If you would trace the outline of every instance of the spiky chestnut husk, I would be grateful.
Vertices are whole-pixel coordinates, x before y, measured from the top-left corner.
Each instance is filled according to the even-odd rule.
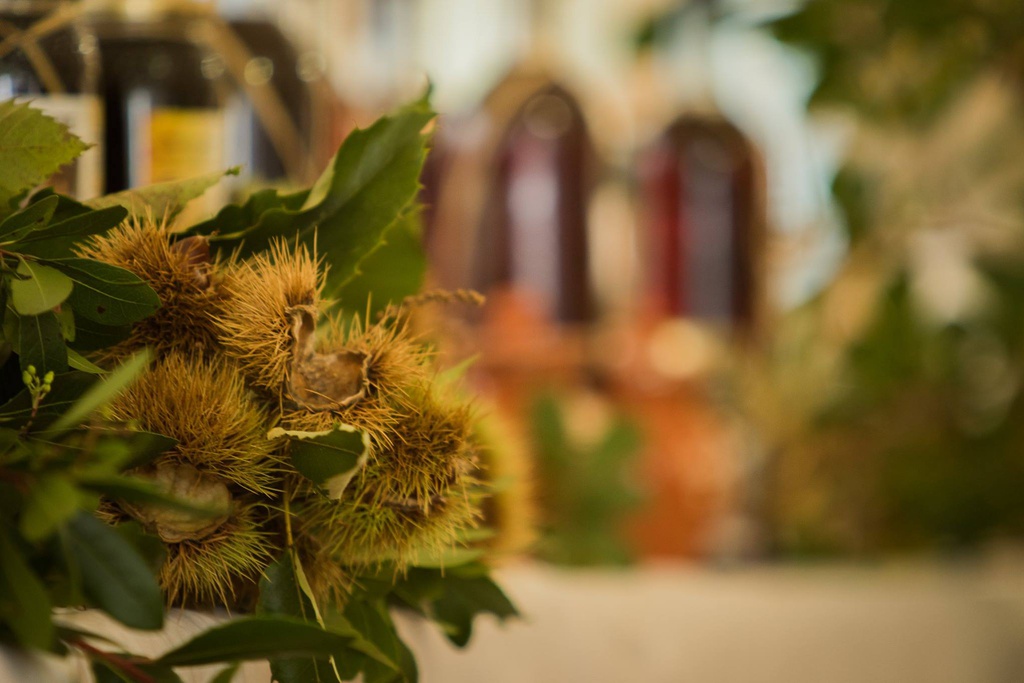
[[[240,596],[251,594],[263,572],[273,559],[276,544],[273,535],[264,530],[261,523],[266,517],[266,510],[261,503],[236,501],[233,513],[214,533],[198,541],[188,540],[167,545],[168,554],[158,577],[169,605],[185,606],[238,605]]]
[[[208,241],[201,237],[192,237],[175,241],[166,223],[137,218],[133,218],[103,235],[92,239],[78,250],[79,255],[122,267],[136,274],[151,286],[161,301],[161,306],[154,314],[134,324],[127,339],[95,353],[96,361],[110,366],[145,345],[160,354],[178,350],[200,355],[214,352],[217,343],[213,317],[222,306],[216,265],[211,261]]]
[[[371,437],[370,457],[366,465],[358,472],[340,500],[335,501],[313,494],[297,503],[300,531],[319,540],[332,558],[348,565],[370,565],[390,561],[402,566],[415,554],[442,550],[454,544],[460,531],[474,525],[479,513],[479,486],[473,475],[476,468],[475,453],[471,439],[474,416],[472,407],[465,403],[434,395],[428,386],[410,388],[406,396],[407,406],[392,406],[395,422],[388,428],[386,438]],[[331,418],[363,429],[350,410],[343,410]],[[328,416],[320,414],[312,417],[323,420]]]
[[[334,366],[354,365],[352,359],[359,359],[359,385],[355,393],[331,380],[340,371],[326,372],[323,378],[316,377],[313,364],[304,364],[304,373],[308,385],[337,386],[342,390],[333,394],[326,390],[324,396],[335,399],[328,401],[308,401],[293,392],[283,408],[281,421],[287,428],[308,431],[327,431],[340,421],[366,431],[373,442],[390,446],[393,432],[403,413],[416,409],[417,395],[422,394],[422,390],[413,388],[427,386],[431,376],[431,353],[410,331],[406,324],[365,323],[356,317],[349,326],[340,318],[333,318],[325,325],[316,347],[315,359],[337,359]]]
[[[291,248],[281,241],[275,241],[267,251],[245,261],[233,262],[225,267],[221,288],[225,296],[223,307],[214,320],[219,340],[226,355],[233,359],[252,385],[275,396],[281,395],[289,385],[294,364],[299,356],[312,351],[315,328],[321,304],[320,298],[324,275],[318,267],[317,259],[302,246]]]
[[[157,462],[184,463],[236,487],[268,497],[279,489],[279,465],[272,451],[272,444],[266,437],[268,417],[255,401],[238,372],[227,362],[214,358],[205,360],[172,352],[155,363],[111,403],[111,414],[114,419],[134,422],[144,429],[169,436],[179,441],[174,450],[161,456]]]

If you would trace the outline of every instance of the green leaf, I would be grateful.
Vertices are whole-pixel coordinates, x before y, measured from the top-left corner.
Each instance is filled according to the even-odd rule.
[[[68,546],[81,571],[85,592],[97,606],[129,627],[150,630],[160,629],[163,624],[163,598],[156,580],[142,557],[114,530],[88,513],[80,511],[67,525]]]
[[[158,575],[167,557],[167,545],[155,534],[148,533],[137,521],[120,522],[114,529],[123,538],[135,549],[144,560],[154,576]]]
[[[416,681],[416,669],[414,660],[398,634],[383,598],[369,598],[365,595],[353,595],[346,604],[343,614],[331,614],[327,616],[329,626],[337,630],[354,634],[356,639],[352,646],[362,652],[361,656],[336,660],[343,680],[350,680],[360,673],[364,683],[384,683],[392,681]]]
[[[350,133],[326,170],[309,193],[284,196],[260,194],[258,204],[223,211],[212,220],[194,227],[190,234],[208,234],[224,253],[239,248],[244,256],[264,249],[277,237],[296,240],[312,248],[315,244],[331,265],[325,294],[332,297],[356,275],[359,263],[380,246],[385,231],[397,221],[419,192],[419,177],[426,154],[426,137],[420,133],[435,115],[425,98],[391,116],[382,118],[368,128]]]
[[[161,302],[157,295],[144,280],[128,270],[98,261],[80,258],[67,258],[43,261],[66,275],[75,284],[69,298],[69,303],[78,315],[105,326],[117,326],[135,322],[149,316],[159,308]]]
[[[483,548],[461,547],[451,547],[440,551],[436,550],[419,550],[409,561],[410,566],[426,568],[454,568],[475,562],[484,556],[486,552]]]
[[[51,391],[43,398],[32,424],[37,428],[44,428],[66,412],[85,392],[98,381],[95,377],[84,373],[74,372],[57,375],[53,380]],[[23,427],[33,415],[32,397],[26,389],[16,396],[0,407],[0,423],[17,428]]]
[[[464,647],[471,637],[473,620],[478,613],[491,613],[502,619],[518,615],[516,608],[489,576],[445,576],[443,594],[432,603],[432,615],[446,626],[445,631],[450,641],[458,647]]]
[[[331,498],[338,499],[359,469],[365,465],[369,456],[369,438],[367,434],[350,426],[339,424],[333,430],[324,432],[300,432],[275,428],[268,433],[268,438],[274,439],[284,437],[289,439],[289,452],[292,463],[298,471],[318,486]]]
[[[75,325],[74,314],[70,306],[61,306],[54,311],[60,325],[62,338],[67,342],[73,341],[75,337]]]
[[[299,585],[296,569],[296,559],[293,552],[285,551],[281,557],[266,569],[259,583],[260,595],[258,609],[260,613],[283,615],[295,617],[308,622],[317,622],[318,618],[312,601],[306,596]]]
[[[345,309],[363,314],[367,313],[372,317],[389,306],[399,304],[407,297],[419,292],[424,283],[427,265],[426,253],[421,242],[421,220],[419,211],[407,211],[384,232],[380,247],[367,256],[358,266],[358,274],[333,294]]]
[[[301,566],[294,552],[289,550],[266,569],[260,583],[258,611],[261,613],[294,617],[303,621],[323,625],[316,606],[311,597],[303,589],[300,583]],[[329,658],[288,658],[284,659],[276,658],[269,662],[274,679],[280,683],[337,682],[339,678]]]
[[[210,629],[161,657],[156,663],[167,666],[195,666],[230,661],[260,660],[270,658],[303,657],[324,658],[346,650],[350,639],[344,636],[292,617],[261,615],[237,619]]]
[[[32,571],[24,557],[7,535],[4,529],[0,527],[0,623],[10,629],[22,646],[49,650],[54,641],[54,628],[51,618],[51,603],[43,583]]]
[[[67,348],[68,360],[68,364],[71,369],[92,374],[105,374],[107,371],[93,363],[72,348]]]
[[[188,179],[154,184],[140,188],[127,190],[95,199],[87,203],[91,208],[100,209],[115,206],[123,207],[133,214],[144,216],[148,214],[158,220],[165,218],[172,219],[191,201],[199,197],[228,175],[238,175],[239,169],[235,167],[222,172],[214,172]]]
[[[19,355],[20,366],[23,371],[31,365],[35,367],[39,376],[44,376],[47,372],[62,373],[68,369],[67,349],[61,331],[60,323],[55,314],[51,312],[46,312],[40,315],[17,316],[17,351]]]
[[[439,386],[448,386],[453,385],[461,381],[472,367],[480,358],[480,354],[476,354],[462,360],[461,362],[442,371],[437,374],[435,381]]]
[[[51,310],[66,300],[71,293],[73,286],[71,279],[61,272],[51,267],[22,259],[17,268],[17,277],[9,277],[11,301],[16,312],[23,316],[35,316]]]
[[[91,671],[96,683],[132,683],[132,679],[125,674],[117,670],[110,665],[104,662],[94,661],[91,666]]]
[[[127,214],[126,210],[120,207],[111,207],[106,209],[93,211],[81,205],[77,206],[82,208],[82,213],[74,213],[65,219],[33,231],[25,235],[9,248],[15,251],[24,254],[47,258],[60,258],[72,256],[75,247],[88,237],[105,232],[120,224]],[[73,205],[63,207],[64,211],[69,213],[78,209]]]
[[[184,232],[183,236],[205,235],[220,240],[225,244],[239,241],[243,233],[265,219],[270,221],[275,214],[270,212],[296,213],[301,209],[309,194],[307,190],[282,195],[277,189],[267,189],[252,193],[243,205],[230,204],[222,208],[213,218],[195,225]]]
[[[241,664],[237,662],[221,670],[209,683],[231,683],[238,671]]]
[[[142,680],[154,683],[182,683],[182,679],[171,669],[167,667],[161,667],[130,661],[136,658],[130,655],[121,656],[131,666],[131,670],[118,666],[116,661],[94,659],[91,669],[97,683],[137,683]],[[148,678],[143,679],[135,672],[140,672]]]
[[[80,495],[72,481],[61,474],[52,474],[41,477],[31,486],[20,522],[21,533],[29,541],[36,542],[53,535],[61,526],[75,515],[79,509]]]
[[[98,324],[83,317],[76,320],[75,340],[69,344],[79,351],[93,351],[107,348],[113,346],[126,339],[130,336],[132,329],[131,325],[109,326]]]
[[[82,423],[97,409],[109,401],[127,386],[142,372],[148,367],[152,354],[146,348],[133,355],[108,376],[94,385],[76,402],[50,427],[51,431],[58,432],[75,427]]]
[[[15,241],[25,234],[47,224],[52,218],[59,202],[58,197],[50,196],[23,209],[6,218],[0,225],[0,241],[7,243]]]
[[[11,100],[0,102],[0,204],[5,205],[23,190],[39,185],[87,149],[87,145],[69,132],[67,127],[28,105]]]

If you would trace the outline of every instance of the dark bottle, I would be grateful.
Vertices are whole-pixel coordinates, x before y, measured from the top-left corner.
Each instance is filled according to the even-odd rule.
[[[225,169],[223,104],[227,92],[223,62],[204,41],[207,17],[189,2],[134,2],[130,0],[91,16],[90,23],[98,38],[102,59],[101,93],[106,110],[106,192],[112,192],[153,183],[172,181]],[[202,197],[212,207],[221,199],[215,192]]]
[[[92,147],[50,181],[59,191],[84,200],[101,194],[103,154],[101,142],[103,122],[102,108],[97,92],[99,65],[95,36],[77,19],[76,3],[34,0],[0,1],[0,40],[19,38],[13,49],[0,56],[0,99],[23,97],[31,99],[34,106],[67,126],[76,135]],[[66,17],[54,24],[55,28],[35,38],[24,32],[38,22],[51,16]]]
[[[756,152],[745,136],[726,119],[712,114],[685,114],[679,116],[641,156],[640,164],[644,233],[643,261],[647,283],[648,303],[655,316],[690,318],[741,331],[751,331],[757,319],[759,292],[758,273],[763,222],[759,168]]]

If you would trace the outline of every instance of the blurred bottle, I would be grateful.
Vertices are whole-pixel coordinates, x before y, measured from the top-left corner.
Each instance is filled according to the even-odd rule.
[[[324,75],[325,63],[318,51],[307,46],[299,47],[288,38],[275,20],[276,4],[265,0],[221,0],[218,4],[219,13],[226,19],[230,34],[219,34],[214,46],[228,58],[230,70],[239,84],[228,109],[228,157],[231,164],[243,165],[242,176],[247,182],[261,184],[291,180],[297,183],[309,182],[322,165],[313,159],[314,148],[321,142],[326,148],[330,130],[329,88]]]
[[[581,101],[561,76],[552,32],[555,3],[536,1],[524,5],[530,26],[524,55],[487,97],[478,111],[465,119],[441,121],[437,146],[443,149],[428,172],[428,201],[434,201],[428,229],[436,278],[447,287],[474,287],[491,297],[492,317],[516,319],[518,330],[495,331],[498,339],[513,334],[523,342],[540,341],[546,334],[522,327],[523,322],[579,330],[596,319],[590,267],[589,205],[600,166]]]
[[[665,52],[642,55],[642,67],[649,72],[646,83],[655,88],[666,109],[643,112],[651,119],[659,119],[667,112],[671,120],[645,121],[661,129],[638,155],[642,235],[641,255],[645,277],[643,300],[645,311],[655,319],[685,318],[709,324],[728,333],[752,335],[758,323],[761,289],[758,270],[765,222],[761,166],[756,148],[743,133],[720,112],[713,96],[709,15],[714,3],[708,0],[692,3],[667,30],[672,32],[653,45]]]
[[[209,47],[209,6],[183,0],[113,0],[90,14],[90,25],[98,38],[102,63],[101,92],[106,110],[106,192],[112,192],[154,183],[174,181],[224,169],[225,102],[229,92],[223,59]],[[214,188],[193,205],[197,214],[214,211],[226,198],[222,188]]]
[[[79,19],[79,3],[36,0],[8,0],[0,2],[0,40],[9,46],[0,57],[0,99],[26,97],[31,99],[34,106],[66,125],[74,134],[93,147],[59,173],[52,181],[58,191],[83,199],[97,197],[103,189],[103,109],[98,94],[99,58],[96,38]]]
[[[733,343],[751,341],[759,333],[762,286],[760,275],[765,225],[764,190],[759,156],[753,144],[714,106],[710,44],[712,3],[704,0],[686,6],[654,44],[664,52],[642,55],[638,68],[647,72],[637,80],[651,90],[639,98],[647,129],[661,129],[638,155],[640,234],[640,271],[644,281],[630,343],[631,355],[620,369],[622,395],[645,425],[651,444],[645,463],[647,481],[653,492],[650,506],[632,525],[637,548],[648,555],[698,557],[736,553],[741,544],[738,519],[742,485],[741,441],[726,405],[715,400],[716,379]]]

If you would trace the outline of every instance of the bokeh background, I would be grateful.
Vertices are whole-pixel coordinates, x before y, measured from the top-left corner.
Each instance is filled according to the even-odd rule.
[[[424,288],[449,293],[424,300],[418,321],[446,366],[463,368],[479,399],[497,495],[488,511],[503,582],[526,616],[503,629],[484,622],[467,652],[455,653],[437,636],[410,628],[426,681],[950,681],[1008,683],[1024,680],[1024,9],[1018,0],[227,0],[211,3],[130,0],[103,4],[72,32],[51,37],[58,82],[36,55],[8,55],[0,66],[0,96],[37,95],[103,150],[103,158],[86,157],[64,182],[84,194],[244,165],[226,195],[313,179],[348,132],[429,91],[439,116],[423,180],[423,210],[391,227],[369,279],[352,281],[341,300],[350,311],[370,315]],[[23,27],[65,3],[6,2],[0,28]],[[65,105],[73,95],[104,106],[102,120]],[[159,123],[173,132],[140,140],[137,129]],[[488,300],[478,307],[461,290],[479,290]]]

